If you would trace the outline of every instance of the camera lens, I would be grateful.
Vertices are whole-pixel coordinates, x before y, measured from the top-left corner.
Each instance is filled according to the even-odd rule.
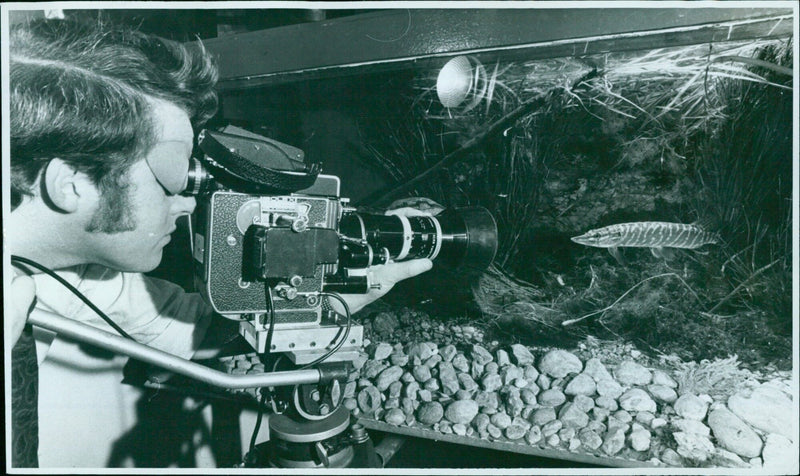
[[[388,254],[388,258],[398,261],[417,258],[435,258],[440,249],[441,231],[435,218],[430,216],[419,216],[411,217],[384,215],[356,214],[345,214],[340,223],[340,232],[346,236],[364,241],[369,245],[374,256],[372,264],[380,264],[385,261],[380,257]]]
[[[481,206],[447,210],[436,216],[415,216],[377,215],[353,213],[345,214],[340,221],[340,233],[355,241],[343,240],[339,246],[348,253],[340,253],[342,266],[361,268],[384,263],[389,259],[400,261],[419,258],[440,259],[443,264],[452,267],[463,267],[483,270],[492,262],[497,248],[497,231],[495,221],[489,212]]]

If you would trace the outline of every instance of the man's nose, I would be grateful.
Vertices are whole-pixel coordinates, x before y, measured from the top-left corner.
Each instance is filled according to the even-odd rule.
[[[191,196],[179,196],[174,197],[173,209],[177,215],[185,215],[191,214],[194,210],[196,206],[196,202],[195,197]]]

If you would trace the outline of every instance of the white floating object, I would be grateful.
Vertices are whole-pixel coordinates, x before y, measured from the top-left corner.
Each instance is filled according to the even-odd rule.
[[[457,56],[448,61],[441,70],[438,75],[436,89],[438,97],[442,105],[447,108],[451,108],[459,106],[467,97],[472,88],[473,80],[473,69],[468,56]]]

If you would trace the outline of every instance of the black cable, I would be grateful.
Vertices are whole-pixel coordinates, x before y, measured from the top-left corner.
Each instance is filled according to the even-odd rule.
[[[77,289],[61,277],[57,275],[54,271],[30,259],[12,255],[11,258],[12,263],[23,269],[18,265],[21,263],[35,268],[39,270],[53,278],[74,294],[80,299],[96,313],[108,324],[122,336],[135,341],[136,340],[126,332]]]
[[[266,282],[264,286],[265,292],[265,297],[266,303],[268,307],[267,311],[269,314],[269,325],[266,342],[265,349],[265,353],[270,353],[271,349],[275,323],[275,310],[274,303],[269,285]]]
[[[266,402],[267,398],[270,393],[269,389],[265,387],[261,389],[261,397],[257,415],[257,419],[255,425],[254,430],[251,437],[249,448],[248,457],[252,459],[255,455],[253,453],[255,448],[256,440],[258,434],[262,423],[264,408],[266,406]]]
[[[272,394],[269,387],[262,387],[260,403],[258,408],[257,419],[251,438],[249,448],[248,458],[255,458],[254,452],[257,436],[259,432],[263,417],[264,410],[268,396]],[[265,299],[268,307],[267,312],[269,315],[269,326],[266,340],[265,353],[270,353],[275,323],[275,314],[274,303],[269,285],[266,282],[264,286],[265,292]]]
[[[324,361],[340,349],[347,340],[351,327],[351,313],[349,307],[344,299],[339,294],[323,292],[319,294],[322,297],[330,297],[339,301],[344,307],[346,318],[346,325],[345,332],[341,340],[328,352],[319,358],[301,367],[301,371],[314,366]]]
[[[339,301],[343,305],[347,319],[344,335],[340,341],[328,352],[319,358],[301,368],[301,370],[314,366],[322,362],[338,351],[347,340],[351,327],[351,313],[348,305],[344,299],[339,295],[334,293],[320,293],[321,297],[331,297]],[[256,441],[262,422],[264,410],[268,398],[271,394],[271,390],[266,386],[261,389],[261,397],[257,415],[257,419],[251,436],[248,455],[248,459],[255,458],[255,447]],[[265,351],[270,353],[275,321],[275,314],[274,303],[271,294],[270,288],[265,282],[265,297],[267,302],[269,315],[269,327],[266,342],[266,346]]]

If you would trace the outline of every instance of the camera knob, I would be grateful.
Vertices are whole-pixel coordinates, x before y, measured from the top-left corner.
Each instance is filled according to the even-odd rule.
[[[307,217],[299,217],[293,221],[291,225],[291,229],[295,232],[305,232],[308,227],[308,221]]]
[[[297,288],[283,284],[283,285],[276,286],[275,290],[279,296],[287,300],[292,300],[296,298],[298,293]]]

